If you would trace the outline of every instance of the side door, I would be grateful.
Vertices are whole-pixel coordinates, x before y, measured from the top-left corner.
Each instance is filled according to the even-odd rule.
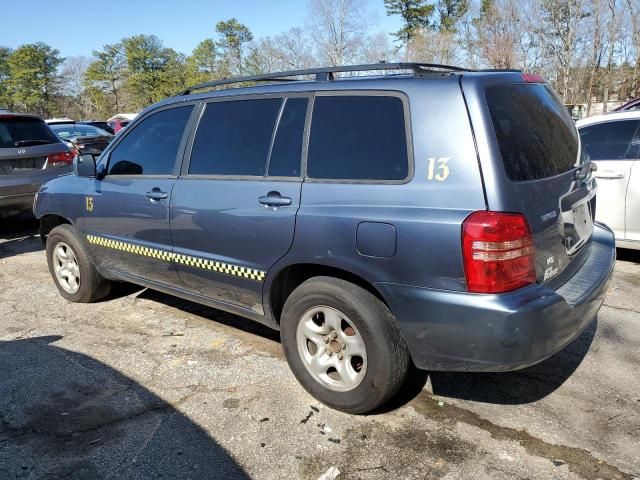
[[[626,239],[640,242],[640,126],[631,145],[629,157],[633,157],[633,164],[631,170],[629,183],[627,188],[626,207]]]
[[[103,179],[94,181],[87,194],[82,228],[101,267],[160,283],[172,284],[180,282],[171,261],[172,246],[169,221],[169,205],[171,192],[179,170],[187,135],[186,130],[195,106],[182,104],[150,112],[123,135],[101,160],[100,170],[107,171]]]
[[[301,172],[305,127],[308,121],[309,95],[292,94],[287,96],[219,97],[204,104],[199,123],[193,134],[188,148],[190,157],[174,187],[171,203],[171,225],[176,267],[188,290],[220,302],[246,308],[262,315],[262,286],[267,270],[289,250],[293,240],[296,214],[299,204],[302,179]]]
[[[596,220],[603,222],[613,230],[617,239],[625,239],[625,214],[626,197],[633,161],[629,156],[631,143],[640,124],[640,120],[614,120],[586,126],[580,129],[581,143],[591,159],[598,165],[598,169],[595,173],[598,187],[596,209]]]

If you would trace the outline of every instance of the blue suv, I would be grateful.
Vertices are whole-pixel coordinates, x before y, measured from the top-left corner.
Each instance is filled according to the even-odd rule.
[[[515,71],[473,71],[432,64],[377,64],[276,73],[202,84],[148,108],[97,159],[87,154],[76,158],[74,174],[52,180],[42,187],[35,203],[50,271],[62,297],[74,302],[92,302],[106,295],[111,281],[128,281],[234,313],[280,330],[284,353],[296,377],[313,396],[331,407],[353,413],[368,412],[384,403],[403,383],[410,363],[427,370],[508,371],[537,363],[565,347],[591,323],[601,305],[615,261],[614,237],[610,229],[595,222],[596,192],[592,163],[581,151],[578,133],[563,105],[543,78]]]

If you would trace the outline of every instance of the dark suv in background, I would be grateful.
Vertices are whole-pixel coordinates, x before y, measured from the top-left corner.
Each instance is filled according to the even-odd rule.
[[[513,71],[470,71],[455,67],[421,64],[381,64],[288,72],[207,83],[148,108],[114,140],[96,162],[90,154],[77,158],[75,175],[56,179],[43,186],[36,203],[51,274],[62,296],[76,302],[92,302],[107,294],[111,280],[129,281],[245,316],[280,330],[285,356],[297,378],[311,394],[331,407],[354,413],[370,412],[391,396],[402,384],[410,363],[427,370],[502,371],[525,367],[549,357],[575,339],[594,318],[603,300],[615,260],[614,237],[608,228],[594,222],[596,188],[590,161],[581,154],[578,131],[560,100],[542,78]],[[259,80],[272,83],[196,94],[194,90]],[[336,78],[340,72],[394,70],[395,74]],[[299,75],[316,75],[315,81],[292,81]]]
[[[42,184],[55,177],[71,171],[74,152],[57,137],[42,119],[34,116],[0,111],[0,216],[11,213],[31,213],[34,196]]]

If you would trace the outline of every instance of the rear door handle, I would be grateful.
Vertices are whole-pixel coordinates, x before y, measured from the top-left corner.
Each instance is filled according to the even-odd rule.
[[[157,201],[162,200],[168,198],[168,193],[164,192],[162,192],[159,188],[155,187],[151,191],[146,193],[145,196],[151,200],[153,201]]]
[[[616,173],[600,172],[602,173],[598,173],[594,176],[597,178],[604,179],[621,179],[625,177],[625,173]]]
[[[292,201],[290,197],[284,197],[278,192],[271,191],[266,196],[262,196],[257,199],[259,203],[268,207],[278,207],[287,206],[291,205]]]

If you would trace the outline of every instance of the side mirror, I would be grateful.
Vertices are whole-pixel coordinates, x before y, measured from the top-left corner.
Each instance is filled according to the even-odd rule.
[[[80,154],[75,157],[73,163],[73,168],[74,172],[77,176],[84,177],[96,177],[96,165],[95,156],[91,154]]]

